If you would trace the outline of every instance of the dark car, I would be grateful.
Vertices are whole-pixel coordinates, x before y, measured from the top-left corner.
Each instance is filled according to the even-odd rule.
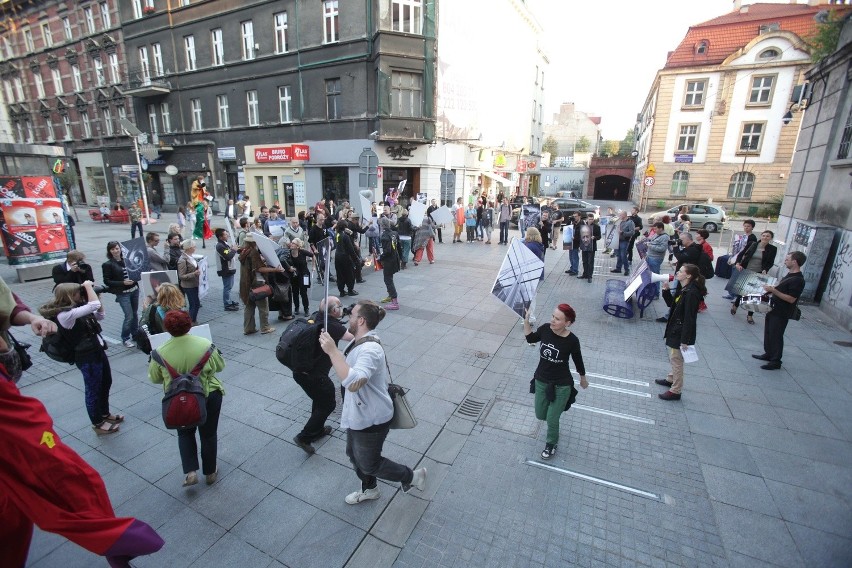
[[[512,212],[510,223],[517,226],[521,206],[524,204],[538,204],[540,200],[538,198],[530,196],[515,196],[510,199],[510,205]]]
[[[547,206],[552,209],[554,207],[558,209],[562,216],[563,225],[569,221],[572,217],[574,212],[580,212],[584,219],[589,213],[593,213],[597,218],[599,215],[599,207],[580,199],[556,197],[558,198],[550,198],[542,200],[541,207]]]

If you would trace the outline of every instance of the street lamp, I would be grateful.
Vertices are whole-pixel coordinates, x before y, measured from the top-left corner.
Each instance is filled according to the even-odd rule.
[[[737,200],[739,195],[744,192],[745,184],[745,174],[746,160],[750,152],[756,150],[756,144],[753,140],[749,140],[748,145],[745,147],[741,146],[741,149],[744,153],[743,164],[735,187],[733,204],[731,213],[734,214],[736,211]]]
[[[146,193],[141,164],[138,142],[138,136],[143,133],[131,122],[125,119],[119,119],[122,129],[126,135],[133,139],[134,151],[135,156],[138,169],[139,180],[142,196],[144,212],[145,217],[150,221],[150,218]]]

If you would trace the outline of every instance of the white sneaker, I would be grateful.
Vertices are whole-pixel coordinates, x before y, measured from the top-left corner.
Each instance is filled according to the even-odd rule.
[[[134,348],[136,347],[136,343],[129,339],[125,341],[124,340],[123,344],[125,347],[130,348]]]
[[[423,491],[425,484],[427,472],[426,468],[420,468],[413,471],[413,477],[411,483],[408,485],[403,485],[403,490],[405,493],[409,492],[412,487],[417,489],[419,491]]]
[[[376,488],[353,492],[345,497],[345,501],[347,504],[354,505],[369,500],[377,500],[380,496],[380,492],[378,488]]]

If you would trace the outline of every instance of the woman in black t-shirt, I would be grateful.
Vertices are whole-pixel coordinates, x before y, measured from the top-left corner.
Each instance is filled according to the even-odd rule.
[[[574,322],[577,314],[569,304],[559,304],[553,311],[549,324],[542,325],[535,332],[531,329],[528,310],[524,319],[524,333],[528,343],[540,342],[540,359],[534,375],[535,409],[536,418],[547,422],[546,445],[540,456],[544,459],[550,459],[556,452],[559,435],[559,419],[567,404],[572,392],[574,382],[569,367],[569,357],[573,358],[574,364],[580,377],[580,385],[583,389],[588,388],[579,340],[569,329]]]

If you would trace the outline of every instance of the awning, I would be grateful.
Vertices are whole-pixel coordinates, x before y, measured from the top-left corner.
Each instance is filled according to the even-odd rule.
[[[515,182],[500,175],[492,172],[485,171],[481,174],[488,178],[494,181],[502,184],[505,186],[514,186]]]

